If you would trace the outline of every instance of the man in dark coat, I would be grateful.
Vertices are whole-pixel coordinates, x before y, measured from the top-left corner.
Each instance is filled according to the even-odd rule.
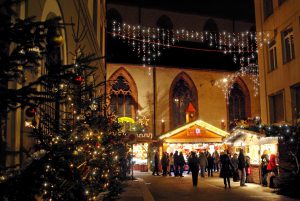
[[[240,152],[238,158],[238,167],[240,174],[240,186],[246,186],[245,184],[246,178],[245,163],[245,158],[243,149],[240,149]]]
[[[168,163],[167,153],[165,152],[164,151],[162,158],[161,157],[161,162],[163,173],[162,175],[165,176],[167,175],[167,171]]]
[[[179,171],[179,158],[178,151],[175,151],[173,158],[174,158],[175,173],[175,177],[177,177],[179,174],[178,169]]]
[[[185,177],[183,175],[184,170],[185,160],[183,156],[183,154],[181,151],[178,158],[178,164],[180,168],[179,176],[181,177]]]
[[[207,166],[208,172],[208,176],[211,176],[212,178],[213,174],[214,160],[214,159],[210,153],[209,152],[207,159],[208,163]]]
[[[229,155],[228,151],[224,151],[226,152],[220,156],[221,167],[220,176],[221,177],[224,179],[224,186],[226,190],[228,184],[229,189],[230,187],[231,189],[230,182],[230,178],[232,175],[232,171],[234,168],[228,155]]]
[[[159,175],[158,169],[159,163],[159,156],[158,152],[156,152],[154,158],[154,169],[152,175],[155,175],[155,172],[158,177]]]
[[[188,163],[190,169],[192,173],[192,176],[193,186],[196,187],[198,182],[199,165],[199,159],[196,154],[195,152],[191,152],[191,154],[189,158]]]

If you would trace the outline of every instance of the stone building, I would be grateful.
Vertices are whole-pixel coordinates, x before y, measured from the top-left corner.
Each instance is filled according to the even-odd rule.
[[[105,55],[105,15],[106,7],[105,0],[81,0],[77,1],[65,0],[26,0],[16,7],[18,15],[21,19],[28,17],[35,16],[37,20],[43,21],[50,18],[61,16],[61,23],[70,24],[73,20],[75,31],[79,24],[80,26],[80,31],[85,30],[87,34],[80,44],[84,49],[85,53],[91,53],[101,57]],[[28,119],[23,109],[19,109],[14,112],[10,112],[7,119],[6,129],[4,131],[4,139],[7,145],[6,147],[7,155],[5,163],[6,166],[17,166],[22,165],[23,160],[20,154],[22,149],[29,149],[32,144],[32,139],[30,136],[31,129],[25,127],[25,123]],[[63,37],[63,43],[55,52],[57,59],[61,60],[63,64],[68,64],[73,63],[74,56],[71,54],[75,52],[77,47],[72,36],[72,26],[68,25],[59,31]],[[95,78],[97,82],[103,81],[105,76],[104,68],[105,60],[103,59],[94,63],[98,68]],[[19,87],[17,83],[12,83],[8,86],[11,88],[15,88]],[[41,63],[41,70],[43,73],[44,62]],[[31,74],[29,78],[35,75]]]
[[[122,116],[129,116],[136,119],[138,112],[149,117],[150,121],[151,132],[157,136],[163,133],[186,123],[186,112],[187,106],[191,103],[195,109],[195,115],[192,120],[200,119],[222,129],[228,129],[230,121],[237,119],[244,119],[260,115],[259,96],[254,96],[253,83],[246,77],[239,77],[236,81],[232,90],[231,96],[236,97],[235,101],[228,105],[224,94],[221,89],[215,86],[215,82],[227,75],[232,74],[240,67],[232,61],[231,56],[225,58],[223,54],[199,52],[188,50],[173,50],[177,48],[171,48],[167,49],[162,52],[161,60],[154,65],[143,67],[143,64],[136,59],[137,57],[127,45],[127,42],[123,43],[111,36],[111,25],[113,21],[135,25],[154,27],[159,27],[167,29],[180,29],[203,31],[210,31],[215,33],[222,32],[238,32],[250,30],[254,29],[254,23],[245,16],[248,14],[240,15],[239,20],[229,16],[221,16],[217,13],[207,13],[207,9],[203,8],[203,13],[189,11],[176,7],[176,3],[160,7],[154,5],[148,5],[146,1],[143,5],[136,5],[124,2],[116,1],[110,1],[107,6],[108,26],[108,36],[107,34],[108,47],[107,56],[108,54],[107,76],[108,80],[112,81],[118,79],[123,80],[130,88],[130,92],[126,93],[128,100],[118,100],[123,104],[122,108],[131,107],[131,109],[126,109],[122,112],[118,111],[115,102],[112,110]],[[183,41],[181,45],[191,47],[198,47],[199,42],[192,41]],[[233,114],[233,107],[238,114]],[[108,88],[109,94],[112,88]],[[229,101],[234,99],[229,97]],[[115,90],[113,93],[118,94]]]
[[[270,123],[268,124],[287,122],[294,125],[299,122],[300,114],[300,69],[299,65],[300,51],[299,52],[300,38],[299,20],[300,10],[300,2],[296,0],[255,0],[256,26],[258,32],[269,32],[272,39],[269,45],[263,46],[263,50],[259,52],[259,58],[258,58],[260,70],[260,93],[261,115],[263,123]]]

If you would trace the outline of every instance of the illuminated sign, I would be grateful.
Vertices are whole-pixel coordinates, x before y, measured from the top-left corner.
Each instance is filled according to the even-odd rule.
[[[188,128],[187,131],[187,136],[200,136],[198,135],[203,134],[203,130],[204,131],[203,129],[202,132],[200,128]]]

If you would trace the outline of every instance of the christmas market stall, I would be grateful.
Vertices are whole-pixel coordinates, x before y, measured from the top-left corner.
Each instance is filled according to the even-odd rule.
[[[255,183],[261,183],[260,168],[261,156],[263,153],[274,154],[276,155],[278,151],[278,137],[267,137],[263,134],[258,133],[253,131],[241,129],[235,129],[224,141],[225,147],[230,150],[232,155],[235,153],[239,154],[240,149],[243,149],[245,157],[250,161],[250,166],[247,170],[247,181]]]
[[[201,120],[197,120],[192,122],[170,131],[160,136],[159,139],[163,141],[162,145],[162,150],[169,153],[177,151],[180,152],[182,151],[185,156],[191,151],[208,151],[212,153],[216,150],[220,151],[221,146],[224,138],[230,134],[216,127]]]

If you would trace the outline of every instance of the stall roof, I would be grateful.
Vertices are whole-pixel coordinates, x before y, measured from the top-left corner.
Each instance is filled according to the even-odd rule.
[[[274,144],[278,143],[278,138],[274,137],[266,137],[265,135],[255,132],[247,130],[239,129],[235,129],[228,137],[224,139],[224,142],[230,144],[228,143],[236,144],[240,143],[255,144]]]
[[[197,120],[192,122],[175,129],[161,135],[159,138],[160,139],[174,138],[174,141],[182,141],[182,138],[186,137],[195,142],[199,142],[198,138],[202,138],[213,139],[219,139],[215,142],[220,142],[222,138],[226,137],[230,134],[229,133],[216,127],[201,120]],[[188,134],[183,135],[183,133],[187,133],[184,131],[189,131],[187,130],[192,128],[199,129],[199,133],[196,132],[193,136],[189,136]]]

